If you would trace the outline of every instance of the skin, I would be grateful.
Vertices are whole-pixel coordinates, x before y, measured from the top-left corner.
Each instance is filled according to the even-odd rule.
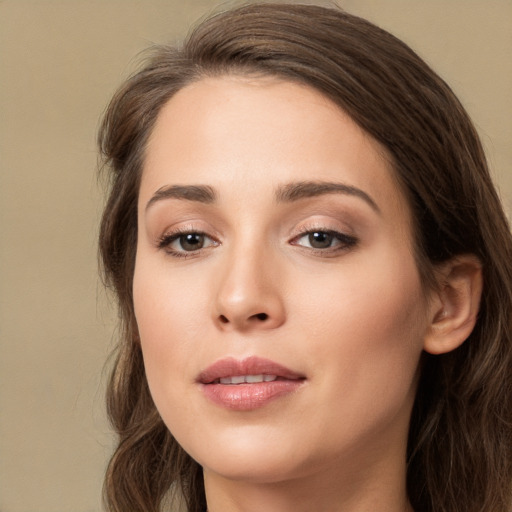
[[[139,233],[134,281],[134,303],[148,381],[154,401],[165,423],[185,450],[203,466],[209,512],[251,511],[400,512],[410,510],[405,489],[405,453],[410,415],[415,393],[419,357],[432,332],[432,321],[441,302],[426,298],[414,259],[410,212],[383,148],[326,98],[311,88],[271,78],[230,77],[203,79],[182,89],[163,107],[149,142],[141,183],[139,203]],[[217,360],[228,356],[240,359],[253,355],[268,358],[306,377],[299,389],[251,411],[232,411],[209,401],[196,383],[198,374]],[[276,200],[276,191],[287,185],[310,181],[339,184],[352,188],[291,200]],[[166,196],[161,191],[175,186],[202,185],[214,190],[215,202]],[[333,239],[331,248],[313,248],[307,232],[336,231],[352,238]],[[203,248],[189,251],[180,238],[170,240],[176,232],[206,233]]]

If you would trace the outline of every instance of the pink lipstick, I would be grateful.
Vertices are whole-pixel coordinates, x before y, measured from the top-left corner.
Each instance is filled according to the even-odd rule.
[[[201,372],[197,379],[205,396],[219,406],[233,410],[246,411],[262,407],[273,400],[295,391],[304,383],[306,377],[270,360],[253,356],[242,360],[231,358],[221,359]]]

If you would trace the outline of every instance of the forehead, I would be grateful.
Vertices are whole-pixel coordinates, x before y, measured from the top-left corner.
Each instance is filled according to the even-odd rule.
[[[396,180],[386,150],[363,130],[342,110],[330,100],[311,87],[270,77],[258,78],[228,76],[202,79],[185,87],[170,99],[160,112],[148,143],[141,187],[141,202],[161,187],[172,184],[204,184],[228,191],[251,191],[252,195],[267,193],[286,182],[315,180],[340,182],[363,189],[386,209],[408,208]]]

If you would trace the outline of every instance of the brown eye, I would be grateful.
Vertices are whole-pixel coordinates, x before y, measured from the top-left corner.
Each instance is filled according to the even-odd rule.
[[[210,237],[204,233],[191,231],[189,232],[185,232],[165,235],[159,240],[158,247],[173,256],[187,256],[189,252],[191,255],[204,249],[206,249],[219,245],[218,241]]]
[[[188,233],[183,235],[179,236],[178,241],[181,248],[185,251],[192,251],[200,249],[204,247],[205,241],[205,235],[198,233]]]
[[[329,254],[339,250],[349,249],[353,247],[357,244],[358,240],[353,236],[331,230],[313,230],[304,233],[300,236],[292,240],[292,244],[300,246],[317,251],[322,251],[322,253]]]
[[[313,232],[309,233],[308,238],[309,245],[313,248],[318,249],[323,249],[331,247],[334,237],[332,233],[317,231],[319,232]]]

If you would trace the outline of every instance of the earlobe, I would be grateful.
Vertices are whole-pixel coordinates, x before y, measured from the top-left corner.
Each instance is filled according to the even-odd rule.
[[[476,323],[482,290],[483,283],[481,262],[475,255],[460,255],[442,264],[438,270],[439,288],[433,295],[431,302],[431,322],[424,341],[424,350],[432,354],[440,354],[449,352],[460,346],[470,335]]]

